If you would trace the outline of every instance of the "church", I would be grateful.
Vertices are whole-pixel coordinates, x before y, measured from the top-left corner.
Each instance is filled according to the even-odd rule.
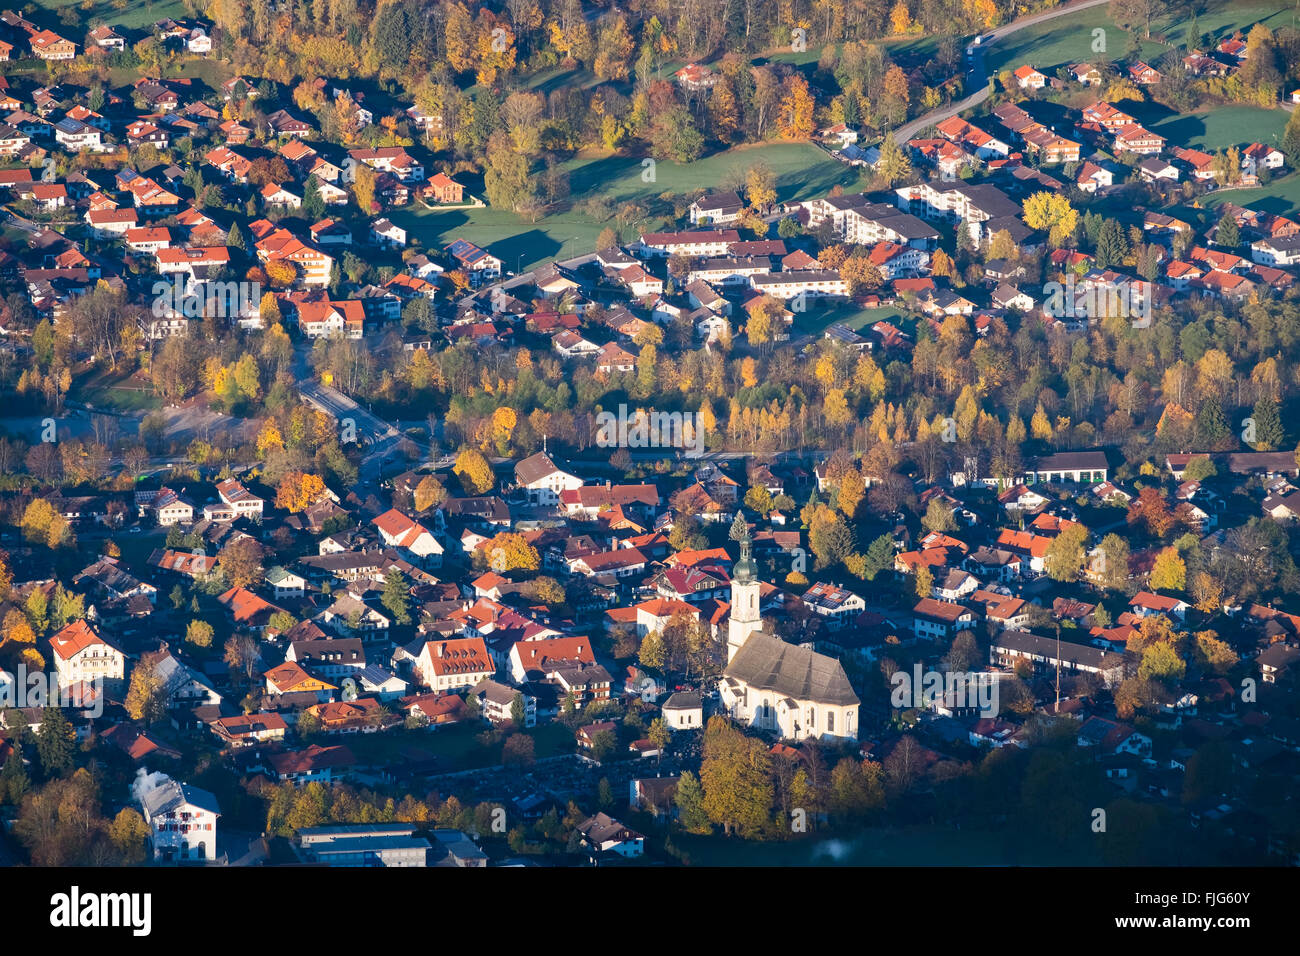
[[[733,570],[730,616],[728,626],[728,662],[718,685],[723,710],[732,718],[753,728],[777,733],[784,739],[857,740],[859,702],[839,661],[762,632],[758,568],[752,557],[752,540],[742,514],[737,514],[731,537],[740,542],[741,556]]]

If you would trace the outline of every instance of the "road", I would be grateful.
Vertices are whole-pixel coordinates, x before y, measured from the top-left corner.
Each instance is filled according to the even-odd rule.
[[[1029,16],[981,34],[985,38],[979,46],[974,47],[974,53],[967,71],[966,88],[976,90],[963,99],[938,108],[893,130],[895,141],[900,144],[914,137],[922,130],[981,103],[990,96],[989,80],[984,67],[984,52],[991,43],[1031,26],[1082,10],[1107,3],[1111,0],[1078,0],[1058,8]],[[1087,59],[1081,55],[1080,61]]]

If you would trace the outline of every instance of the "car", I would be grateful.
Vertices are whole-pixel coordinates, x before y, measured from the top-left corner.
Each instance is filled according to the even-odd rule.
[[[128,529],[128,534],[138,534],[142,532],[142,528],[138,526],[134,526]]]

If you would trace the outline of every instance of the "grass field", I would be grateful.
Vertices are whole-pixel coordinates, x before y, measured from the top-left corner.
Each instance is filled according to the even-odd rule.
[[[150,411],[161,407],[162,403],[153,392],[143,388],[141,379],[126,375],[113,375],[107,372],[90,374],[74,383],[74,394],[81,401],[98,409],[127,412]]]
[[[53,11],[57,16],[65,7],[74,7],[82,22],[101,21],[121,28],[136,29],[147,27],[160,20],[167,18],[183,20],[191,15],[182,0],[129,0],[125,8],[121,10],[115,9],[111,0],[92,0],[89,9],[82,8],[80,0],[37,0],[35,5],[39,8]],[[77,42],[81,43],[81,38],[77,37]]]
[[[730,175],[758,162],[766,163],[774,172],[779,200],[801,199],[826,194],[837,183],[849,191],[864,188],[859,171],[836,161],[813,145],[798,143],[779,143],[724,151],[684,165],[665,160],[655,164],[653,182],[643,181],[642,158],[633,156],[579,157],[567,163],[573,204],[600,195],[616,205],[631,201],[647,203],[666,193],[683,194],[702,187],[717,187]],[[427,248],[441,248],[455,238],[467,238],[501,258],[508,270],[524,269],[556,257],[568,257],[592,252],[599,233],[614,220],[599,221],[573,208],[543,218],[533,224],[515,214],[490,208],[446,210],[413,207],[393,212],[389,217]]]
[[[482,747],[477,738],[486,729],[486,725],[474,723],[430,731],[412,731],[396,729],[381,733],[352,735],[344,741],[362,763],[393,761],[405,756],[436,756],[441,763],[440,773],[500,765],[502,748],[499,743],[487,748]],[[563,724],[553,723],[529,729],[525,732],[534,739],[535,757],[541,759],[574,752],[574,736]]]
[[[971,866],[1046,865],[1053,861],[1050,847],[1019,847],[1007,834],[937,826],[875,828],[848,839],[822,838],[770,843],[730,840],[718,836],[704,837],[675,834],[674,843],[693,866]],[[1083,866],[1101,861],[1081,861]]]
[[[1231,202],[1251,209],[1278,215],[1293,215],[1300,214],[1300,173],[1293,172],[1259,188],[1218,190],[1206,197],[1205,204],[1213,207],[1225,202]]]
[[[896,308],[887,307],[859,309],[850,304],[843,304],[823,310],[815,309],[800,313],[796,313],[794,321],[794,332],[804,334],[819,335],[832,324],[841,323],[856,331],[883,320],[896,324],[908,322],[904,312]]]
[[[1100,5],[1026,29],[996,42],[987,55],[987,66],[991,73],[1029,63],[1050,75],[1059,67],[1104,56],[1116,59],[1125,56],[1128,38],[1110,19],[1107,5]],[[1260,21],[1273,30],[1296,23],[1294,6],[1280,0],[1261,2],[1250,0],[1212,0],[1199,6],[1198,21],[1200,32],[1222,37],[1238,29],[1245,31]],[[1141,57],[1149,63],[1174,46],[1186,45],[1186,14],[1181,10],[1153,20],[1152,37],[1164,36],[1167,42],[1143,41]],[[1099,27],[1105,30],[1106,50],[1100,53],[1093,51],[1093,30]]]
[[[1176,114],[1154,104],[1145,105],[1154,106],[1163,116],[1148,123],[1148,128],[1164,137],[1171,143],[1212,152],[1231,146],[1245,146],[1253,142],[1278,143],[1290,114],[1278,108],[1273,110],[1236,105],[1226,105],[1186,114]],[[1140,107],[1131,111],[1145,124],[1149,120]]]

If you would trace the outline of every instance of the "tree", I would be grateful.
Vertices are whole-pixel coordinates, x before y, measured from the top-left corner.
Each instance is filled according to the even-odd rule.
[[[1078,215],[1065,196],[1048,191],[1042,191],[1031,196],[1024,202],[1024,216],[1026,224],[1034,229],[1049,231],[1049,242],[1054,246],[1059,247],[1066,243],[1073,235],[1078,225]]]
[[[485,494],[495,485],[495,477],[489,464],[481,452],[473,448],[466,448],[457,457],[453,470],[467,493],[472,496]]]
[[[300,513],[324,497],[328,490],[323,479],[319,475],[290,470],[281,480],[277,488],[275,506],[293,513]]]
[[[674,796],[674,803],[678,811],[678,823],[686,832],[696,834],[708,834],[712,829],[708,815],[703,806],[704,796],[702,786],[698,777],[687,769],[680,776]]]
[[[215,631],[209,622],[197,620],[191,620],[187,628],[185,639],[187,643],[200,648],[210,648]]]
[[[782,136],[788,139],[806,140],[811,138],[815,130],[814,117],[815,102],[807,81],[800,74],[796,73],[787,78],[784,85],[784,94],[779,107],[779,124]]]
[[[1061,531],[1049,544],[1044,559],[1046,573],[1054,580],[1064,582],[1078,581],[1082,574],[1086,559],[1085,546],[1088,535],[1087,529],[1079,524],[1071,524]]]
[[[1215,243],[1228,249],[1234,249],[1240,245],[1240,229],[1231,211],[1226,211],[1218,222],[1215,231]]]
[[[76,741],[75,730],[59,707],[46,707],[42,714],[41,726],[37,734],[37,753],[42,772],[47,779],[62,774],[73,767],[73,749]]]
[[[1254,425],[1254,438],[1253,447],[1258,451],[1272,451],[1282,447],[1285,441],[1285,432],[1281,419],[1277,402],[1271,396],[1266,395],[1260,397],[1253,407],[1252,414]]]
[[[1281,147],[1291,160],[1293,166],[1300,165],[1300,111],[1292,111],[1286,124],[1281,142]]]
[[[522,728],[526,726],[526,706],[522,693],[516,692],[512,700],[510,713],[512,722],[516,728]]]
[[[134,865],[144,862],[147,854],[147,844],[152,832],[139,812],[131,807],[123,807],[108,827],[108,838],[118,853],[123,864]]]
[[[447,490],[434,475],[426,475],[420,481],[413,494],[413,503],[417,512],[424,512],[432,508],[440,507],[447,498]]]
[[[367,165],[363,164],[356,167],[352,190],[353,196],[362,215],[367,216],[371,215],[375,202],[376,174],[374,169]]]
[[[1176,548],[1168,547],[1158,553],[1149,577],[1149,585],[1154,590],[1183,590],[1186,582],[1186,564]]]
[[[691,163],[703,153],[704,137],[697,128],[692,114],[685,106],[674,105],[655,118],[651,131],[650,140],[655,153],[679,163]]]
[[[717,715],[710,718],[705,731],[700,779],[704,792],[702,807],[712,822],[723,827],[725,833],[750,838],[762,833],[768,825],[774,800],[770,754],[762,741],[745,736],[724,717]]]
[[[894,564],[894,544],[893,537],[889,534],[882,534],[872,541],[868,548],[865,558],[864,571],[866,580],[873,581],[878,574],[892,568]]]
[[[405,578],[401,571],[394,567],[385,574],[381,602],[385,608],[389,611],[400,625],[410,624],[411,616],[409,611],[410,593]]]
[[[662,753],[666,749],[671,739],[671,731],[663,717],[656,717],[651,722],[647,732],[647,738],[655,748]]]
[[[24,763],[21,739],[21,734],[15,733],[14,722],[7,720],[7,726],[11,733],[14,733],[13,748],[0,773],[0,801],[8,805],[19,806],[30,785],[29,777]]]
[[[1180,680],[1185,676],[1186,663],[1180,659],[1173,645],[1167,642],[1157,642],[1143,650],[1138,672],[1139,680]]]
[[[1122,590],[1128,581],[1130,550],[1127,540],[1116,534],[1112,533],[1106,535],[1102,540],[1099,547],[1100,566],[1098,569],[1101,586],[1111,590]]]
[[[956,522],[953,515],[953,509],[937,497],[931,499],[927,506],[926,514],[922,518],[922,526],[931,532],[950,532],[956,530]]]
[[[535,745],[532,737],[522,733],[516,733],[507,737],[503,749],[502,761],[505,766],[520,768],[532,766],[535,762]]]
[[[887,187],[891,188],[908,179],[912,173],[911,159],[897,143],[892,132],[887,133],[880,147],[880,160],[876,167],[877,174],[885,183]]]
[[[223,572],[226,580],[232,587],[245,588],[259,583],[263,576],[262,558],[264,553],[262,547],[255,539],[245,536],[228,544],[218,553],[218,565]]]
[[[131,719],[148,725],[164,716],[167,702],[166,691],[162,678],[158,672],[158,666],[166,654],[165,650],[143,655],[133,669],[125,701],[125,707]]]
[[[514,570],[536,571],[540,569],[541,563],[540,555],[537,549],[528,543],[527,539],[520,533],[501,532],[484,544],[483,549],[488,556],[489,565],[492,570],[502,573]]]

